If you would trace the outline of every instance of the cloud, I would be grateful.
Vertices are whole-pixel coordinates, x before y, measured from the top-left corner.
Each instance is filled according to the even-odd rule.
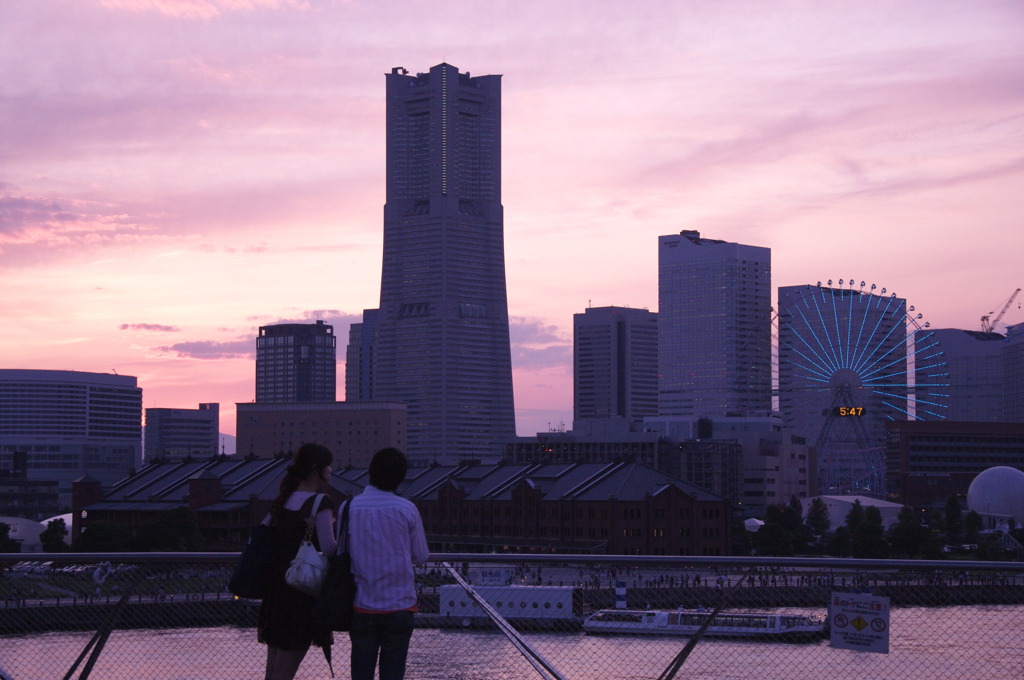
[[[23,237],[26,226],[36,224],[51,225],[73,222],[76,216],[56,201],[47,199],[40,199],[24,196],[19,196],[6,193],[0,197],[0,244],[14,241]]]
[[[25,267],[52,256],[53,253],[74,254],[88,248],[137,242],[143,238],[146,230],[116,207],[95,202],[70,199],[56,200],[6,193],[0,196],[0,263],[10,265]]]
[[[510,317],[510,336],[513,366],[517,369],[534,369],[572,366],[572,342],[561,335],[557,326],[543,323],[540,319],[520,317]]]
[[[910,193],[948,189],[966,184],[1010,177],[1024,173],[1024,157],[1018,157],[1002,163],[986,166],[980,165],[960,171],[952,171],[939,174],[929,175],[922,172],[908,173],[904,176],[871,183],[852,191],[828,197],[825,200],[835,200],[865,196],[900,195]]]
[[[126,323],[120,325],[120,330],[134,330],[160,332],[178,332],[181,328],[174,326],[157,324],[143,323],[138,323],[130,324]]]
[[[308,9],[310,5],[307,0],[102,0],[102,5],[109,9],[136,12],[154,11],[167,16],[186,19],[210,20],[230,12],[285,8]]]
[[[562,343],[571,342],[559,334],[559,326],[547,324],[536,318],[518,317],[512,316],[509,321],[511,341],[513,345],[526,344],[539,344]]]
[[[238,340],[225,342],[211,341],[189,341],[156,348],[157,351],[173,354],[180,358],[187,358],[205,360],[210,360],[234,358],[253,358],[255,354],[255,342],[251,339]]]
[[[256,328],[238,339],[226,341],[206,340],[194,340],[156,347],[155,351],[183,358],[206,360],[229,359],[242,358],[255,359]],[[335,310],[320,310],[299,311],[294,317],[270,319],[263,317],[248,317],[247,320],[259,326],[286,324],[308,324],[320,320],[334,327],[335,335],[338,339],[338,358],[343,360],[347,341],[349,325],[363,321],[361,314],[351,314]],[[122,324],[121,329],[134,328],[141,330],[166,331],[178,331],[176,327],[147,324]],[[228,328],[217,329],[226,332],[238,332]]]

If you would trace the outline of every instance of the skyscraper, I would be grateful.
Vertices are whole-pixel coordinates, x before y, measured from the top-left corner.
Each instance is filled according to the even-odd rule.
[[[319,320],[314,324],[279,324],[260,327],[257,342],[256,369],[256,403],[334,402],[336,397],[336,341],[332,326]]]
[[[682,231],[679,235],[659,236],[659,415],[704,417],[762,415],[771,410],[771,320],[770,249],[704,238],[696,231]]]
[[[658,395],[658,315],[647,310],[612,306],[586,309],[583,314],[574,314],[574,419],[624,418],[630,420],[641,420],[646,416],[657,415]]]
[[[373,399],[406,403],[408,410],[408,454],[413,465],[499,456],[502,442],[515,435],[508,318],[505,280],[501,191],[501,95],[499,75],[473,77],[445,63],[413,76],[401,67],[386,75],[387,158],[381,296],[373,349]]]

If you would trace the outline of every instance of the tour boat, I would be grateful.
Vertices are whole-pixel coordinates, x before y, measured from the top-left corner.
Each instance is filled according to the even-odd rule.
[[[694,635],[711,615],[711,610],[646,610],[604,609],[594,613],[585,619],[582,625],[586,632],[596,634],[642,634],[675,635],[687,637]],[[704,635],[713,637],[789,639],[811,639],[821,636],[825,630],[825,621],[802,615],[724,611],[719,613],[705,631]]]

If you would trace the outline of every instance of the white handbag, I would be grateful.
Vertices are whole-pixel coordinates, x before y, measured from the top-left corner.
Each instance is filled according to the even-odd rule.
[[[308,595],[315,596],[320,594],[327,570],[327,558],[317,551],[312,542],[312,538],[316,523],[315,518],[324,495],[318,493],[308,519],[305,534],[295,557],[286,571],[285,580],[288,585]]]

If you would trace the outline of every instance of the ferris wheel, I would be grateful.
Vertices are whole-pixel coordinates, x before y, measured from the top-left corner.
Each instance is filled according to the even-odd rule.
[[[884,450],[886,423],[895,420],[931,420],[943,418],[948,398],[948,370],[941,348],[920,313],[885,288],[840,279],[837,286],[832,283],[779,288],[778,367],[779,406],[785,422],[818,450],[818,485],[822,493],[852,493],[882,497],[885,491],[885,461]]]

